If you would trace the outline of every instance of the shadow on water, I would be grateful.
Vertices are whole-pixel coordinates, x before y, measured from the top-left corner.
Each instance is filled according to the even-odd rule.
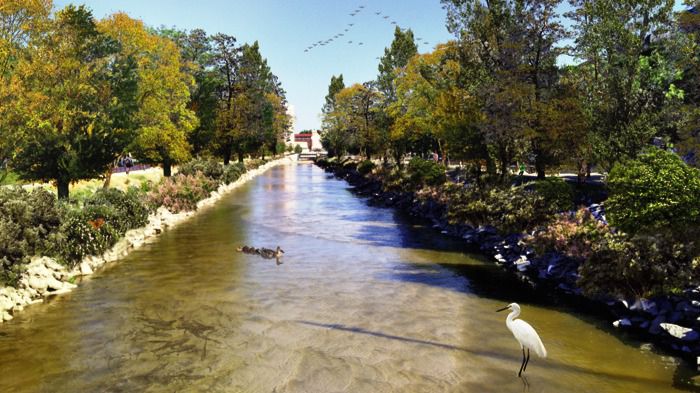
[[[485,357],[496,359],[519,361],[519,356],[510,356],[491,351],[483,351],[429,340],[425,340],[374,331],[355,326],[349,326],[341,324],[325,323],[302,320],[298,320],[294,322],[309,326],[365,335],[404,342],[410,344],[427,345],[448,350],[465,352],[476,356]],[[646,378],[642,376],[613,374],[574,365],[562,363],[555,360],[549,359],[546,367],[563,371],[593,375],[609,379],[627,382],[643,383],[649,386],[660,384],[658,380]]]

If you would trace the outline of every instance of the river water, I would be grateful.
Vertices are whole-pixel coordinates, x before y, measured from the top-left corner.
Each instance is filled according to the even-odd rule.
[[[274,168],[233,192],[217,204],[83,282],[73,293],[48,300],[48,304],[29,307],[10,322],[0,325],[0,392],[171,392],[175,391],[234,392],[657,392],[687,391],[691,370],[674,358],[657,354],[649,345],[614,336],[606,324],[538,297],[492,265],[460,249],[460,245],[390,210],[368,206],[367,201],[350,193],[347,185],[309,164],[292,164]],[[533,356],[523,379],[517,377],[521,356],[519,346],[505,326],[505,314],[494,311],[512,301],[520,302],[524,318],[537,329],[550,355],[546,360]],[[282,263],[236,252],[236,247],[246,244],[286,250]]]

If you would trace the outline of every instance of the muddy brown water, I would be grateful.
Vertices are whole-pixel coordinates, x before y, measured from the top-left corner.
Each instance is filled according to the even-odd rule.
[[[661,392],[688,391],[692,370],[676,358],[657,354],[650,345],[614,335],[604,322],[540,300],[491,264],[460,250],[460,245],[387,209],[373,207],[349,192],[348,185],[307,164],[292,164],[272,169],[233,192],[215,206],[88,279],[72,293],[26,309],[11,322],[0,325],[0,392],[171,392],[176,391],[231,392]],[[493,311],[514,300],[521,303],[524,318],[538,330],[549,352],[549,359],[532,358],[524,380],[516,376],[520,363],[520,348],[504,324],[506,314]],[[243,244],[284,248],[283,264],[235,251]]]

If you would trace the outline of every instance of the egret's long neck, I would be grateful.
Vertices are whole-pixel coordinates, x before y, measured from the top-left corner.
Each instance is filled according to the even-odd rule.
[[[520,311],[518,310],[512,310],[508,315],[506,321],[506,325],[510,328],[511,325],[514,319],[518,317],[520,315]]]

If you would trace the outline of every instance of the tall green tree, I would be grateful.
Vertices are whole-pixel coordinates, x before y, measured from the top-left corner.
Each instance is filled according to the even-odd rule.
[[[57,13],[47,32],[32,43],[31,54],[17,63],[15,71],[22,93],[14,97],[17,149],[13,159],[13,168],[28,180],[56,181],[59,198],[68,198],[69,184],[74,181],[96,177],[105,172],[118,154],[122,152],[133,136],[130,125],[134,106],[135,64],[121,52],[119,43],[99,31],[91,11],[84,7],[68,6]]]
[[[659,133],[661,112],[676,97],[672,86],[678,76],[672,56],[661,56],[671,36],[673,0],[636,1],[589,0],[569,0],[573,11],[567,14],[574,22],[575,43],[574,54],[581,62],[580,67],[586,78],[582,79],[587,112],[591,118],[597,158],[608,169],[620,159],[633,158]]]
[[[402,158],[408,148],[406,139],[396,138],[397,134],[391,135],[391,129],[395,120],[387,109],[397,100],[396,93],[395,81],[409,62],[418,52],[411,29],[403,30],[397,26],[394,32],[394,38],[390,46],[386,48],[378,66],[377,89],[383,94],[382,110],[378,112],[376,121],[379,133],[378,148],[386,153],[390,150],[396,162],[399,167],[402,163]]]
[[[338,76],[332,76],[329,85],[328,89],[328,93],[325,98],[325,103],[322,109],[323,114],[329,113],[333,111],[335,107],[335,97],[338,92],[345,88],[342,73]]]

